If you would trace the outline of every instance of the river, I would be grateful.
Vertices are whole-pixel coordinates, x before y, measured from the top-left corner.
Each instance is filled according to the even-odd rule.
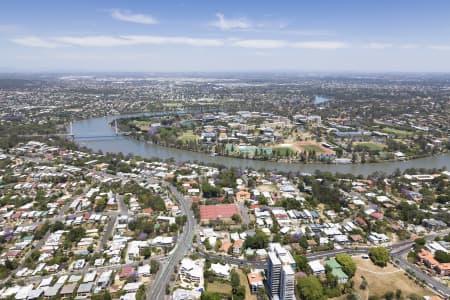
[[[388,173],[392,173],[397,169],[403,170],[409,168],[440,168],[445,167],[450,170],[450,154],[445,154],[432,157],[423,158],[401,162],[389,162],[357,165],[353,164],[307,164],[274,162],[242,159],[227,157],[211,156],[207,154],[165,147],[148,143],[124,136],[114,136],[114,130],[108,124],[116,118],[132,117],[137,115],[130,114],[88,119],[74,122],[73,127],[73,132],[75,136],[75,140],[79,145],[87,147],[95,151],[109,152],[116,153],[121,152],[125,154],[129,153],[147,158],[157,158],[164,159],[173,158],[178,162],[195,161],[206,164],[211,163],[221,164],[226,166],[233,167],[273,170],[313,173],[317,170],[344,173],[349,173],[366,176],[376,171]],[[102,138],[78,138],[85,136],[113,136]]]

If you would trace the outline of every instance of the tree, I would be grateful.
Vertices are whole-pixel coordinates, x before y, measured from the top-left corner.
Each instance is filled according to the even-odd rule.
[[[304,250],[308,249],[309,245],[308,244],[308,240],[306,236],[302,236],[299,241],[299,245],[304,249],[306,249]]]
[[[299,280],[297,286],[300,295],[301,295],[302,299],[309,300],[321,300],[325,299],[323,288],[320,282],[317,278],[317,277],[310,275]]]
[[[209,238],[204,241],[204,245],[206,249],[206,250],[210,250],[212,249],[212,245],[210,243]]]
[[[145,259],[146,258],[147,258],[151,256],[151,249],[149,248],[144,248],[142,252],[142,253]]]
[[[65,225],[60,221],[56,221],[52,226],[51,232],[55,232],[59,230],[63,230],[65,229]]]
[[[392,300],[394,297],[394,293],[391,291],[387,291],[384,295],[385,300]]]
[[[305,272],[307,272],[307,271],[309,267],[308,262],[306,256],[297,254],[294,254],[293,257],[296,263],[296,266],[298,270]]]
[[[374,247],[370,249],[369,256],[374,264],[380,266],[386,266],[387,264],[390,260],[390,258],[388,250],[384,247]]]
[[[37,241],[38,240],[42,239],[48,230],[49,228],[49,223],[47,222],[43,224],[42,224],[38,230],[36,232],[34,237]]]
[[[91,299],[94,300],[111,300],[112,298],[108,290],[104,291],[103,293],[99,294],[93,294]],[[138,298],[136,297],[136,299],[140,299]]]
[[[449,263],[450,261],[450,254],[447,253],[443,251],[439,250],[435,251],[435,259],[441,263]]]
[[[234,290],[235,290],[239,287],[240,283],[240,278],[238,273],[234,270],[233,270],[230,275],[231,277],[231,285],[233,289]]]
[[[136,293],[136,297],[135,295],[136,300],[145,300],[146,294],[144,285],[141,285],[138,289]]]
[[[399,289],[397,289],[395,294],[395,298],[398,300],[402,299],[402,291]]]
[[[244,248],[261,249],[263,249],[267,247],[268,243],[268,238],[266,234],[264,232],[257,230],[254,236],[247,236],[247,237],[244,243]]]
[[[203,195],[205,198],[209,198],[218,197],[220,193],[220,189],[216,186],[213,186],[207,182],[206,181],[203,185],[202,183],[202,191]]]
[[[150,262],[151,267],[150,271],[152,275],[153,274],[157,273],[159,269],[159,265],[158,261],[157,261],[153,259]]]
[[[336,260],[342,267],[342,269],[350,278],[353,277],[356,271],[356,265],[350,255],[344,253],[342,254],[337,254],[336,256]]]
[[[73,243],[79,242],[85,235],[85,229],[81,227],[74,227],[68,232],[67,236],[67,240]]]
[[[239,214],[233,214],[231,218],[235,223],[239,223],[241,222],[241,218]]]

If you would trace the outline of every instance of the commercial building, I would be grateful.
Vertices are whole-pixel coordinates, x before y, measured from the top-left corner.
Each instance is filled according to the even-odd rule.
[[[296,299],[295,296],[295,268],[296,266],[295,261],[290,253],[278,243],[269,244],[267,282],[268,288],[271,299],[292,300]]]

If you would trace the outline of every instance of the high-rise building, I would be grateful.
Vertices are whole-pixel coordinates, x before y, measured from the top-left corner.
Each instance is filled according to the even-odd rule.
[[[267,281],[269,292],[273,299],[274,294],[275,295],[279,295],[280,290],[281,270],[281,262],[278,258],[276,254],[276,253],[272,251],[268,253],[268,264]]]
[[[290,253],[278,243],[273,243],[269,245],[268,261],[267,280],[268,289],[272,300],[295,300],[295,268],[296,266],[295,261]]]
[[[287,265],[283,265],[282,268],[280,286],[280,299],[285,300],[295,300],[295,273],[291,266]]]

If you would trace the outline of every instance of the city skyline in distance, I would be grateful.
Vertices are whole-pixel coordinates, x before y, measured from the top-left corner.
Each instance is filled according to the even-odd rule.
[[[338,72],[344,71],[361,72],[450,72],[450,23],[450,4],[445,1],[375,1],[342,1],[318,1],[314,3],[293,1],[284,1],[280,3],[249,1],[242,3],[234,1],[221,2],[199,1],[192,3],[169,1],[153,3],[114,1],[79,1],[72,3],[45,0],[38,3],[20,0],[3,3],[0,26],[0,45],[3,54],[0,59],[0,71],[13,72],[227,72],[243,71]]]

